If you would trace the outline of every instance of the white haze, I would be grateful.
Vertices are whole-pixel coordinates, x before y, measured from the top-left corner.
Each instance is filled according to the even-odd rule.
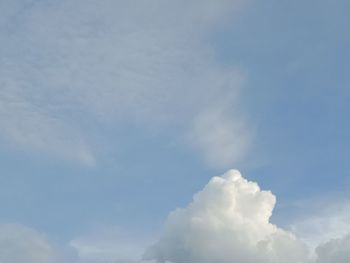
[[[210,42],[210,35],[231,16],[240,5],[240,0],[200,1],[196,0],[184,1],[126,1],[114,0],[92,1],[78,0],[74,1],[64,0],[49,4],[42,1],[19,1],[5,0],[0,2],[0,48],[0,138],[9,145],[31,152],[46,153],[52,156],[82,163],[86,165],[94,165],[100,157],[95,149],[105,147],[93,136],[105,136],[102,131],[124,127],[131,123],[148,130],[153,129],[185,142],[199,152],[210,166],[226,167],[244,158],[250,144],[252,132],[241,114],[238,92],[244,77],[239,68],[222,64],[215,58],[215,51]],[[118,145],[118,138],[110,135],[105,139]],[[209,119],[216,129],[205,129]],[[98,127],[97,135],[91,131]]]

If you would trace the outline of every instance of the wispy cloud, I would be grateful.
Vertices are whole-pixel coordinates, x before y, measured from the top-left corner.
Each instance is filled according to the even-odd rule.
[[[0,261],[2,262],[21,263],[25,262],[30,263],[54,263],[56,257],[53,249],[43,234],[39,233],[32,229],[21,225],[13,224],[0,224]]]
[[[229,111],[221,110],[219,106],[211,111],[204,112],[197,116],[194,120],[192,128],[190,131],[190,140],[196,148],[198,148],[204,155],[206,161],[215,167],[229,167],[234,162],[241,161],[248,153],[250,149],[253,135],[252,134],[252,129],[248,128],[245,122],[239,117],[232,118]]]
[[[0,109],[1,129],[0,133],[5,141],[15,143],[19,149],[27,151],[31,149],[43,154],[49,152],[67,160],[79,161],[87,165],[93,165],[95,161],[94,155],[86,142],[80,133],[74,128],[69,126],[69,124],[58,117],[52,112],[47,111],[41,107],[34,104],[34,102],[25,98],[22,93],[23,91],[16,86],[12,86],[8,83],[4,83],[0,90]]]
[[[1,128],[9,139],[17,145],[57,153],[63,157],[76,158],[84,163],[93,164],[96,158],[88,131],[84,126],[85,121],[97,127],[121,125],[126,122],[137,122],[146,128],[152,126],[165,128],[169,134],[174,127],[180,127],[180,136],[192,135],[193,145],[214,165],[219,166],[236,161],[249,143],[245,125],[239,109],[229,107],[235,99],[242,75],[235,69],[223,67],[215,58],[214,50],[206,40],[214,28],[225,20],[239,4],[239,1],[160,1],[139,1],[137,5],[120,1],[106,1],[97,2],[85,1],[63,1],[51,3],[25,1],[14,4],[10,1],[2,2],[1,14],[4,24],[0,31],[2,41],[0,55],[1,100],[0,104]],[[207,118],[206,110],[218,106],[226,110],[213,120]],[[207,128],[209,121],[213,121],[213,131]],[[225,161],[220,163],[213,155],[222,157]]]
[[[150,240],[143,238],[141,234],[136,236],[126,232],[121,228],[117,226],[101,226],[95,228],[89,232],[73,239],[69,244],[77,253],[78,261],[84,263],[117,262],[130,258],[130,255],[133,255],[133,258],[140,258],[143,253],[145,247],[150,244]]]
[[[331,240],[339,239],[343,238],[346,233],[350,233],[350,204],[348,200],[340,199],[334,199],[330,201],[323,200],[321,205],[314,202],[308,203],[304,201],[305,208],[312,211],[304,214],[302,218],[291,224],[291,228],[305,243],[309,245],[312,250],[316,248],[320,244],[325,243]],[[317,207],[317,211],[313,211],[316,209],[310,209],[310,207]]]

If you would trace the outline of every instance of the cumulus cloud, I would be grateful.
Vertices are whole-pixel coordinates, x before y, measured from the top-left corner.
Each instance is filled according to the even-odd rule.
[[[313,247],[303,241],[308,241],[302,233],[301,225],[306,223],[300,223],[299,228],[293,227],[299,236],[292,232],[283,229],[271,223],[270,219],[276,202],[275,196],[269,191],[261,190],[257,183],[245,180],[237,170],[231,170],[219,177],[213,177],[202,191],[194,195],[192,202],[187,207],[178,209],[171,213],[165,223],[164,229],[158,240],[146,250],[142,260],[135,260],[140,252],[143,245],[137,246],[140,242],[128,242],[126,236],[121,237],[119,229],[108,228],[75,239],[69,244],[78,251],[80,262],[89,262],[98,263],[102,261],[122,263],[210,263],[214,262],[227,263],[237,262],[254,263],[346,263],[350,255],[350,235],[343,237],[329,239],[327,232],[322,240]],[[129,254],[134,260],[124,260]],[[302,231],[307,232],[305,224]],[[321,227],[317,230],[322,232]],[[342,235],[347,232],[343,230]]]
[[[213,177],[204,189],[195,195],[192,202],[185,208],[178,209],[171,213],[165,223],[164,230],[157,242],[146,250],[142,260],[123,260],[128,256],[137,257],[145,243],[128,238],[117,228],[106,227],[76,238],[68,245],[76,251],[76,257],[66,257],[62,254],[58,255],[44,235],[30,228],[21,225],[9,224],[0,224],[0,261],[15,263],[56,263],[60,262],[85,263],[100,263],[104,262],[127,263],[210,263],[214,262],[225,263],[239,262],[250,263],[346,263],[350,256],[350,234],[322,242],[315,250],[315,256],[311,258],[308,247],[294,234],[271,223],[270,219],[276,202],[275,196],[269,191],[261,190],[257,184],[244,179],[238,171],[232,169],[220,177]]]
[[[13,224],[0,224],[0,262],[13,263],[52,263],[56,262],[53,248],[51,246],[44,235],[30,228],[21,225]]]
[[[190,143],[204,155],[212,165],[219,166],[226,165],[239,159],[245,150],[248,137],[244,136],[246,127],[244,119],[239,116],[239,108],[228,107],[236,100],[242,74],[235,68],[222,66],[215,56],[215,52],[207,40],[212,32],[229,17],[240,4],[239,0],[201,1],[163,1],[157,0],[132,2],[105,0],[101,1],[65,0],[49,4],[41,1],[16,1],[4,0],[0,5],[1,28],[0,63],[0,121],[1,135],[8,141],[26,148],[55,153],[69,159],[75,159],[91,165],[95,162],[94,142],[90,141],[93,136],[86,127],[113,127],[132,122],[171,131],[176,127],[183,137],[188,135]],[[217,107],[225,110],[213,119],[206,109]],[[212,119],[214,131],[210,132],[207,125]],[[219,150],[221,145],[225,145],[223,152]],[[219,162],[219,155],[224,160]]]
[[[219,177],[214,177],[202,191],[195,195],[191,204],[183,209],[178,209],[171,213],[165,225],[164,231],[159,241],[145,252],[145,259],[153,259],[160,263],[171,262],[177,263],[234,262],[297,262],[301,263],[309,260],[306,246],[291,233],[281,229],[269,222],[276,200],[274,195],[268,191],[262,191],[256,183],[250,182],[243,178],[237,170],[232,170]]]

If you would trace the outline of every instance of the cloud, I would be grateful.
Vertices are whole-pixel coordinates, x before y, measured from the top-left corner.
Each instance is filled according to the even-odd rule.
[[[349,262],[350,254],[350,234],[342,238],[334,239],[333,239],[317,247],[316,252],[318,257],[317,262],[318,263],[345,263]]]
[[[234,13],[242,1],[162,1],[158,0],[131,2],[106,0],[102,1],[73,1],[65,0],[53,3],[22,1],[2,1],[0,11],[1,22],[0,67],[0,127],[3,138],[26,149],[50,153],[69,159],[92,165],[98,157],[93,146],[98,142],[91,141],[94,136],[92,127],[115,128],[130,122],[140,124],[146,129],[155,127],[175,136],[189,137],[190,143],[213,165],[218,167],[229,164],[243,157],[239,154],[245,152],[245,143],[249,144],[247,127],[238,107],[230,107],[233,102],[238,103],[237,94],[243,74],[235,68],[221,65],[215,57],[215,51],[207,40],[212,32]],[[212,120],[207,110],[220,107],[222,112]],[[213,121],[211,126],[216,128],[211,133],[208,129],[209,121]],[[223,153],[219,150],[224,143]],[[225,161],[219,161],[219,155]],[[174,134],[175,127],[179,134]]]
[[[137,236],[132,238],[119,228],[113,227],[100,227],[89,233],[73,239],[65,248],[58,251],[53,245],[49,243],[45,235],[25,226],[14,224],[0,224],[0,261],[15,263],[56,263],[60,262],[85,263],[100,263],[104,262],[125,263],[210,263],[214,262],[225,263],[239,262],[252,263],[346,263],[350,256],[350,234],[324,241],[316,247],[314,259],[310,255],[310,251],[304,242],[292,233],[272,224],[270,220],[276,201],[275,196],[269,191],[261,190],[257,184],[244,179],[238,171],[230,170],[220,177],[215,177],[211,179],[204,189],[195,195],[192,202],[185,208],[177,209],[169,215],[162,234],[156,242],[146,250],[142,260],[137,260],[137,256],[141,251],[147,242]],[[67,257],[69,249],[74,249],[76,253]],[[133,257],[133,260],[127,260],[126,257]]]
[[[133,258],[140,258],[145,248],[149,242],[139,234],[136,239],[129,234],[125,233],[125,231],[119,227],[115,226],[100,226],[90,231],[90,232],[75,238],[68,243],[77,253],[78,261],[84,263],[116,262],[128,258],[133,254]]]
[[[238,117],[232,119],[224,110],[215,109],[213,110],[204,112],[195,118],[190,134],[190,139],[193,144],[197,148],[203,153],[206,160],[209,163],[213,166],[224,167],[228,167],[234,162],[241,161],[247,154],[250,148],[252,139],[252,131],[246,126],[245,122]]]
[[[63,121],[42,109],[34,105],[29,101],[21,96],[21,92],[14,86],[4,84],[0,90],[0,111],[1,127],[0,134],[5,141],[14,143],[22,150],[31,149],[44,154],[48,152],[67,160],[78,161],[87,165],[94,165],[95,158],[90,148],[80,134],[73,128],[71,128]]]
[[[166,222],[164,231],[159,241],[145,252],[145,259],[153,259],[160,263],[169,262],[179,263],[232,262],[286,262],[308,262],[309,260],[306,246],[291,233],[277,227],[269,222],[276,200],[274,195],[268,191],[262,191],[256,183],[250,182],[243,178],[238,171],[232,170],[219,177],[214,177],[203,190],[195,195],[193,201],[185,209],[178,209],[171,213]]]
[[[0,262],[17,263],[52,263],[56,262],[53,248],[51,246],[48,242],[44,234],[39,233],[32,229],[21,225],[15,224],[0,224]]]
[[[336,199],[329,197],[324,198],[319,202],[303,200],[303,207],[305,207],[305,211],[301,217],[291,224],[291,228],[294,233],[309,246],[312,251],[320,244],[328,242],[330,240],[337,239],[341,239],[345,233],[350,233],[350,204],[347,200],[336,198]]]
[[[157,242],[146,249],[142,261],[136,259],[147,243],[136,239],[126,238],[131,235],[122,234],[119,228],[109,228],[98,229],[94,232],[75,239],[69,243],[78,251],[80,262],[98,263],[102,261],[124,263],[209,263],[213,262],[228,263],[237,262],[258,263],[344,263],[350,257],[350,235],[344,237],[344,233],[348,232],[347,228],[343,228],[346,224],[340,220],[342,231],[336,231],[338,238],[326,233],[319,239],[315,239],[312,247],[306,237],[311,233],[317,232],[320,238],[320,232],[329,230],[329,226],[315,222],[313,227],[311,222],[306,225],[306,220],[292,227],[293,232],[287,231],[271,223],[270,219],[276,202],[275,196],[269,191],[261,190],[257,184],[244,179],[237,170],[231,170],[219,177],[213,177],[202,191],[194,195],[192,202],[187,207],[178,209],[171,213],[165,223],[164,229]],[[333,215],[334,218],[345,218]],[[129,257],[134,260],[124,260]]]

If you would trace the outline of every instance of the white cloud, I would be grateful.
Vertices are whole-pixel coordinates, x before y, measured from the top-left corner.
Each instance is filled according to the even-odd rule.
[[[328,240],[317,246],[314,259],[310,257],[307,246],[291,232],[284,230],[269,222],[276,200],[275,196],[269,191],[261,190],[257,184],[246,180],[235,170],[230,170],[222,176],[212,178],[202,191],[195,195],[192,202],[185,208],[178,209],[171,213],[166,221],[164,230],[157,242],[146,250],[143,260],[129,260],[125,258],[137,257],[149,241],[125,234],[119,227],[100,227],[90,233],[73,239],[68,246],[58,253],[43,234],[22,225],[10,224],[0,224],[0,262],[23,263],[56,263],[60,262],[85,263],[100,263],[104,262],[123,263],[210,263],[214,262],[223,263],[241,262],[250,263],[346,263],[350,256],[350,234],[341,237]],[[67,256],[70,247],[76,250],[76,256]]]
[[[126,122],[140,123],[147,127],[165,128],[169,134],[176,127],[184,137],[189,133],[193,135],[193,145],[215,166],[227,165],[241,158],[248,142],[245,121],[240,115],[239,106],[234,109],[228,106],[237,101],[237,91],[242,74],[235,69],[224,67],[215,59],[213,48],[205,41],[213,30],[229,16],[241,1],[224,0],[216,1],[162,1],[158,0],[131,2],[106,0],[102,1],[73,1],[64,0],[54,3],[22,1],[15,4],[11,1],[2,1],[0,11],[0,16],[3,21],[0,33],[2,39],[0,53],[0,114],[2,135],[17,145],[54,153],[69,159],[76,159],[84,163],[93,164],[96,154],[89,139],[91,134],[85,126],[87,122],[95,127],[121,125]],[[207,130],[207,108],[225,109],[213,121],[214,132]],[[224,143],[223,153],[219,150]],[[224,161],[219,162],[220,155]]]
[[[48,242],[46,238],[43,234],[39,233],[34,230],[24,226],[15,224],[0,224],[0,262],[9,263],[52,263],[56,262],[54,253],[53,249]]]
[[[145,253],[145,259],[153,259],[160,263],[170,261],[175,263],[236,262],[300,262],[309,262],[306,246],[291,233],[277,227],[269,222],[275,203],[275,197],[270,192],[261,190],[256,183],[250,182],[241,177],[238,171],[232,170],[220,177],[214,177],[202,191],[195,195],[192,203],[187,208],[175,210],[169,217],[165,225],[164,231],[159,241]]]
[[[303,221],[292,227],[293,232],[287,231],[271,223],[270,219],[276,202],[275,196],[269,191],[261,190],[257,184],[244,179],[237,170],[230,170],[222,176],[212,178],[202,191],[194,195],[193,201],[185,208],[177,209],[169,215],[160,238],[145,251],[143,260],[135,261],[147,242],[128,237],[124,232],[122,236],[119,228],[100,228],[90,234],[74,239],[70,244],[78,251],[80,262],[97,263],[102,261],[124,263],[210,263],[214,262],[225,263],[239,262],[252,263],[346,263],[350,255],[350,235],[343,237],[348,231],[349,223],[344,221],[346,210],[343,204],[344,212],[330,218],[338,218],[337,223],[341,222],[336,231],[331,234],[327,233],[331,224],[320,223],[316,221],[309,222]],[[318,239],[312,239],[314,243],[310,247],[310,235],[318,232]],[[321,230],[325,232],[321,239]],[[135,260],[124,260],[129,257]]]
[[[114,226],[99,226],[92,230],[88,233],[75,238],[70,242],[70,246],[76,250],[78,257],[78,261],[84,263],[118,262],[131,256],[136,259],[141,257],[145,247],[150,243],[146,238],[142,238],[140,234],[136,238],[126,233],[120,227]]]

